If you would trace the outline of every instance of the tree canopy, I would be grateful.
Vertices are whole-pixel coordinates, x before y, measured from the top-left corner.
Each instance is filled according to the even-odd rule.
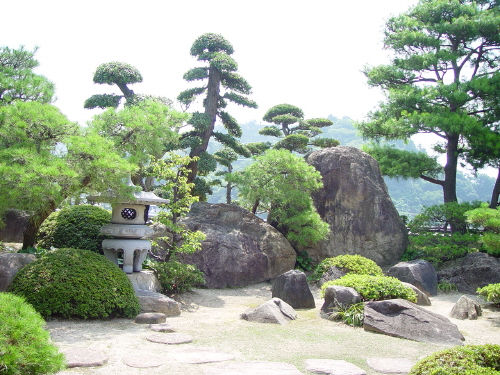
[[[491,110],[484,96],[478,92],[477,85],[492,86],[498,78],[498,64],[500,60],[500,12],[495,1],[445,0],[421,0],[417,5],[401,15],[390,18],[385,27],[384,47],[394,52],[391,64],[365,68],[369,85],[382,88],[388,98],[381,103],[378,109],[369,114],[369,120],[357,124],[364,137],[374,139],[408,139],[416,133],[433,133],[442,140],[434,149],[446,155],[446,161],[441,179],[428,174],[424,167],[420,177],[441,186],[443,190],[444,202],[457,202],[456,183],[458,161],[467,149],[467,135],[481,132],[484,127],[489,125],[486,114]]]
[[[199,95],[204,95],[203,104],[204,112],[195,112],[189,122],[193,130],[183,134],[182,146],[190,149],[190,157],[194,158],[188,167],[190,171],[189,182],[193,182],[196,176],[215,170],[216,162],[212,155],[207,153],[209,140],[213,138],[224,146],[231,148],[239,155],[250,156],[249,152],[238,140],[241,136],[241,129],[236,119],[224,110],[229,102],[252,108],[257,108],[257,104],[246,96],[251,95],[251,87],[245,79],[237,73],[237,63],[231,56],[234,51],[232,46],[222,35],[207,33],[196,39],[191,48],[190,54],[206,64],[193,68],[184,74],[184,79],[189,82],[198,81],[204,81],[203,85],[188,89],[180,93],[177,99],[186,106],[191,105]],[[226,131],[225,133],[214,131],[217,118],[221,121]]]

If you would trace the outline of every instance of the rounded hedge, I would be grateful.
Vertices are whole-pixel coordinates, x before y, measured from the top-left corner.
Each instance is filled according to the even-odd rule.
[[[336,285],[354,288],[360,295],[363,301],[375,301],[400,298],[416,303],[417,299],[416,293],[409,287],[403,285],[401,281],[396,278],[387,276],[382,276],[360,275],[351,273],[333,281],[329,281],[322,285],[321,289],[323,295],[325,289],[330,286]]]
[[[0,374],[15,375],[48,374],[55,373],[65,368],[65,362],[63,354],[58,353],[58,349],[50,340],[49,332],[44,329],[45,322],[38,312],[21,297],[8,293],[0,293]]]
[[[47,253],[35,261],[22,268],[15,276],[9,290],[13,293],[22,296],[44,317],[53,316],[91,318],[103,318],[119,316],[124,317],[134,317],[140,312],[140,306],[130,281],[124,272],[114,264],[103,256],[87,250],[75,249],[58,249]]]
[[[347,254],[330,258],[326,258],[317,265],[311,277],[312,280],[320,280],[323,274],[331,267],[337,267],[348,273],[353,273],[362,275],[383,276],[383,271],[374,261],[360,255],[351,255]]]
[[[112,213],[98,206],[88,205],[79,205],[64,208],[51,214],[44,222],[40,228],[37,239],[38,241],[37,246],[41,248],[50,249],[51,247],[60,248],[75,248],[89,250],[102,253],[102,240],[107,237],[100,234],[100,228],[104,225],[110,223]]]
[[[485,345],[475,345],[459,346],[437,352],[419,361],[410,371],[409,375],[500,375],[500,345],[487,344]]]

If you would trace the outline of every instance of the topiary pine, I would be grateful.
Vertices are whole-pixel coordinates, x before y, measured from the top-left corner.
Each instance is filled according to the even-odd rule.
[[[98,206],[88,205],[78,205],[64,208],[51,214],[44,222],[41,227],[37,237],[38,243],[38,247],[48,249],[52,247],[59,248],[77,248],[102,253],[102,240],[107,237],[100,234],[99,230],[104,225],[110,223],[112,213]]]
[[[58,249],[47,253],[35,261],[21,269],[14,278],[9,291],[17,295],[23,296],[42,316],[47,317],[51,316],[91,318],[104,318],[117,316],[124,317],[134,317],[140,312],[140,306],[130,281],[123,271],[103,256],[87,250],[75,249]]]
[[[4,375],[22,375],[55,373],[65,368],[64,356],[58,352],[57,347],[51,343],[49,332],[44,329],[45,322],[38,312],[21,297],[8,293],[0,293],[0,373]]]

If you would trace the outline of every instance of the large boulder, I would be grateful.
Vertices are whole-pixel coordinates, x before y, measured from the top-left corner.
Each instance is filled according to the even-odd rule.
[[[0,256],[0,292],[5,292],[8,288],[18,271],[26,265],[36,260],[36,258],[34,255],[25,253],[2,253]]]
[[[202,250],[193,254],[179,254],[178,258],[182,262],[195,265],[204,273],[207,287],[212,288],[239,287],[266,281],[273,279],[294,267],[296,259],[296,253],[284,236],[274,228],[250,212],[238,206],[225,204],[212,204],[204,202],[193,203],[190,213],[182,221],[190,230],[199,230],[206,234],[206,238],[202,243]]]
[[[255,309],[250,309],[240,315],[241,319],[253,322],[278,324],[287,324],[291,320],[296,320],[297,315],[293,308],[285,302],[278,298],[272,298],[271,300],[267,301]]]
[[[400,262],[398,263],[387,271],[387,276],[392,276],[404,282],[414,285],[428,296],[433,296],[437,295],[437,286],[438,280],[436,271],[433,265],[427,261],[419,259],[406,262]]]
[[[500,263],[497,258],[484,253],[477,252],[475,253],[470,253],[465,256],[459,265],[448,269],[444,269],[437,272],[438,278],[440,282],[444,281],[456,285],[458,290],[463,293],[470,294],[475,294],[477,289],[492,284],[500,283]]]
[[[299,270],[291,270],[279,276],[274,282],[272,288],[272,296],[280,299],[287,303],[296,309],[304,308],[306,309],[311,308],[315,308],[315,302],[314,297],[309,287],[305,273]]]
[[[393,300],[375,301],[365,303],[364,312],[364,329],[366,330],[406,339],[422,342],[455,345],[461,345],[464,338],[455,324],[451,323],[446,317],[431,312],[404,299],[391,299]]]
[[[399,261],[407,246],[408,240],[407,230],[390,197],[385,183],[381,175],[378,162],[369,155],[354,147],[341,146],[312,152],[307,158],[307,162],[312,165],[321,173],[324,187],[313,194],[315,206],[322,219],[329,224],[330,230],[329,236],[315,245],[301,250],[306,250],[311,258],[317,262],[325,258],[346,254],[359,254],[372,260],[381,266],[390,266]]]
[[[181,314],[180,305],[179,303],[171,298],[159,293],[153,291],[141,290],[136,290],[135,293],[138,298],[141,309],[141,313],[162,313],[168,316],[177,316]]]
[[[27,226],[30,215],[27,212],[13,209],[8,209],[5,213],[2,219],[5,225],[0,227],[0,241],[5,242],[23,243],[24,232]]]

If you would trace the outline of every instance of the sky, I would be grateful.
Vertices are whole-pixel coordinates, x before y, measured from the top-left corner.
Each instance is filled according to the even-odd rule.
[[[144,0],[140,1],[90,0],[85,1],[49,0],[21,0],[2,3],[2,46],[16,48],[22,45],[29,49],[39,46],[36,57],[40,64],[36,71],[55,83],[57,100],[54,104],[71,120],[84,125],[101,110],[87,110],[83,108],[83,101],[95,93],[120,93],[114,86],[93,84],[93,74],[100,64],[113,61],[125,62],[134,66],[142,73],[143,82],[130,86],[137,93],[165,96],[174,100],[180,92],[193,86],[181,78],[186,71],[201,64],[188,53],[194,41],[204,33],[217,33],[225,37],[234,47],[233,57],[238,64],[238,73],[244,77],[253,88],[251,97],[259,106],[258,110],[232,105],[226,109],[241,123],[253,120],[260,122],[266,111],[276,104],[287,103],[302,108],[306,118],[334,116],[341,118],[347,116],[360,121],[384,98],[381,91],[367,86],[362,70],[367,65],[373,66],[389,62],[389,51],[383,49],[383,27],[389,17],[407,11],[418,0],[359,0],[355,2],[332,0],[289,1],[277,0],[255,0],[250,2],[218,0],[205,1],[193,0]]]

